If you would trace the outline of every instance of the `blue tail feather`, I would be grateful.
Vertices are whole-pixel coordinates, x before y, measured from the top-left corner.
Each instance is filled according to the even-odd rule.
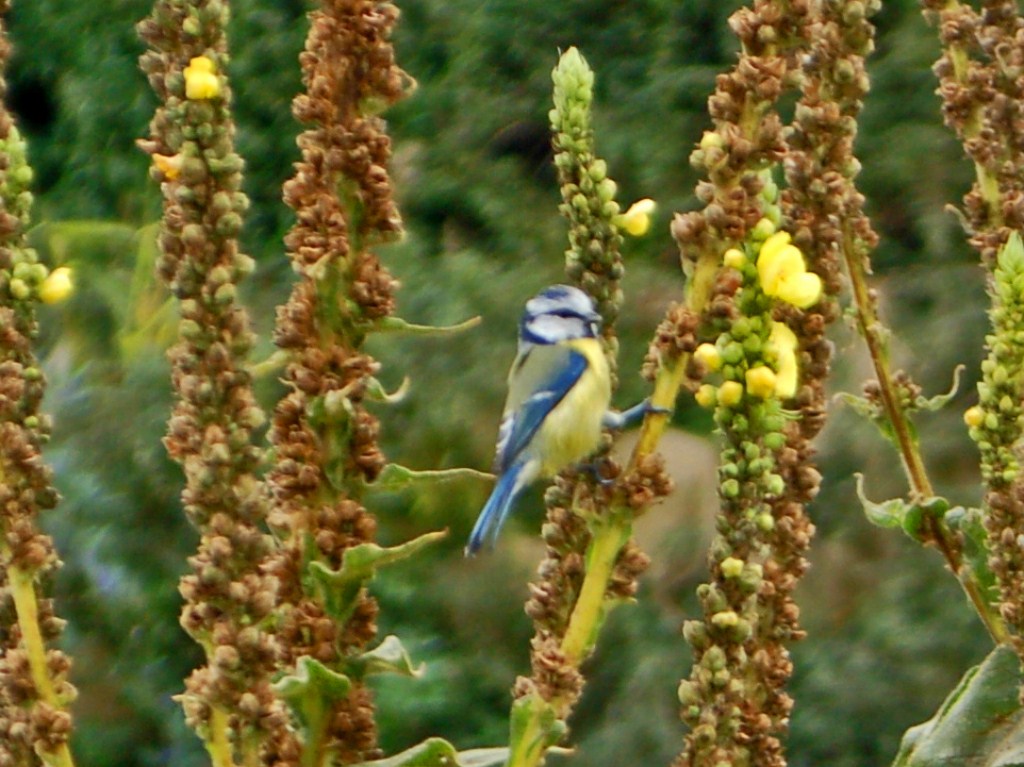
[[[501,474],[488,500],[479,514],[464,551],[466,556],[474,556],[481,548],[485,542],[492,546],[509,514],[513,504],[521,489],[519,480],[525,465],[518,463],[511,466]]]

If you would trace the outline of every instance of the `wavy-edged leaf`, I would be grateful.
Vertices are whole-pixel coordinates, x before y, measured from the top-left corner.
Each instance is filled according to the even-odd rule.
[[[508,760],[509,751],[508,747],[480,748],[459,752],[448,742],[441,738],[433,737],[396,755],[382,759],[353,765],[353,767],[502,767]]]
[[[410,323],[400,317],[390,316],[376,321],[372,327],[372,331],[380,333],[398,333],[410,335],[448,335],[458,333],[473,328],[480,324],[482,320],[480,316],[476,316],[459,323],[448,326],[433,326]]]
[[[1007,646],[999,646],[981,664],[969,670],[932,719],[906,731],[893,767],[1024,767],[1024,715],[1018,698],[1021,681],[1020,662],[1016,654]]]
[[[347,697],[351,693],[352,683],[348,677],[331,670],[318,661],[308,656],[303,656],[298,660],[295,673],[282,678],[273,685],[275,691],[291,708],[302,725],[309,730],[317,730],[322,727],[324,714],[332,708],[334,703]]]
[[[406,375],[398,388],[394,392],[388,393],[383,385],[378,379],[371,377],[367,380],[366,398],[373,401],[388,404],[396,404],[400,402],[404,399],[411,387],[411,379]]]
[[[322,563],[315,561],[309,563],[310,576],[323,597],[325,610],[333,618],[343,624],[350,617],[362,588],[373,579],[378,568],[406,558],[446,536],[448,531],[438,531],[425,534],[397,546],[385,548],[373,543],[360,544],[345,551],[340,569],[332,570]]]
[[[914,404],[917,409],[932,411],[937,411],[946,405],[956,394],[960,385],[960,378],[965,366],[962,363],[955,368],[953,375],[953,381],[949,390],[945,393],[933,396],[929,398],[922,396],[917,397]]]
[[[856,492],[868,521],[877,526],[885,528],[893,528],[902,526],[905,517],[908,509],[906,502],[901,499],[893,499],[880,503],[873,502],[866,497],[863,486],[864,475],[856,472],[855,476],[856,484]]]
[[[918,503],[910,503],[902,499],[892,499],[877,504],[866,497],[863,486],[863,474],[855,473],[856,492],[868,520],[877,526],[885,528],[902,528],[905,533],[916,540],[922,539],[926,517],[940,518],[944,516],[950,507],[949,501],[943,497],[935,496],[927,498]]]
[[[567,729],[566,723],[558,718],[552,705],[535,692],[515,700],[512,707],[510,721],[510,751],[526,763],[537,763],[545,752],[560,741]]]
[[[424,664],[414,665],[411,657],[399,638],[394,635],[389,635],[373,650],[346,660],[346,669],[353,678],[360,680],[371,674],[390,673],[411,677],[418,677],[423,674]]]
[[[373,489],[395,491],[418,485],[430,485],[468,479],[473,480],[484,480],[494,482],[494,475],[469,468],[460,467],[441,470],[414,470],[397,464],[391,463],[386,465],[373,484]]]

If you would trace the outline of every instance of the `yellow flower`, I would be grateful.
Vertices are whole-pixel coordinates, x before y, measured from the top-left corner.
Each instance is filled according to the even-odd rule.
[[[787,399],[793,397],[796,393],[798,384],[797,337],[788,326],[780,322],[772,322],[768,343],[768,349],[774,352],[776,359],[776,370],[775,393],[780,399]]]
[[[741,401],[743,394],[743,387],[738,381],[726,381],[718,388],[717,399],[719,404],[726,407],[730,407],[737,404]]]
[[[215,98],[220,95],[220,83],[216,73],[215,63],[209,58],[205,56],[191,58],[190,65],[183,70],[186,97],[191,100],[203,100]]]
[[[180,154],[170,156],[158,154],[153,154],[153,161],[154,164],[167,180],[174,180],[180,175],[183,159]]]
[[[656,203],[651,199],[645,198],[632,204],[625,212],[614,219],[616,225],[632,236],[638,237],[646,234],[650,227],[652,215],[656,208]]]
[[[69,267],[63,266],[55,269],[43,280],[38,289],[38,296],[41,301],[47,304],[56,304],[68,298],[74,290],[74,285],[72,277],[72,271]]]
[[[967,409],[964,413],[963,418],[965,423],[968,427],[975,428],[980,427],[984,422],[985,418],[985,414],[981,407],[976,405]]]
[[[704,365],[707,370],[711,372],[719,370],[722,366],[723,361],[720,353],[715,345],[708,343],[701,343],[693,353],[694,358]]]
[[[776,232],[765,240],[756,259],[759,278],[762,288],[767,295],[779,298],[799,308],[807,308],[819,300],[822,293],[822,285],[820,277],[812,272],[808,272],[802,252],[791,241],[790,235],[785,232]]]
[[[699,406],[707,409],[711,409],[715,406],[717,398],[717,388],[711,384],[704,384],[700,386],[695,394],[695,400]]]
[[[820,277],[811,271],[795,274],[788,279],[780,281],[777,296],[784,301],[798,308],[808,308],[820,300],[822,292],[822,283]]]
[[[747,391],[752,395],[763,399],[772,396],[776,390],[776,374],[768,367],[764,365],[760,365],[746,371],[745,377]]]
[[[723,254],[723,262],[724,266],[741,270],[743,269],[747,261],[746,257],[742,251],[736,248],[730,248]]]

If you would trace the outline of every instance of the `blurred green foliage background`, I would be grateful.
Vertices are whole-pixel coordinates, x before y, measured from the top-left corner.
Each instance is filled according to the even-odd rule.
[[[481,314],[483,326],[455,337],[373,342],[390,387],[410,375],[413,391],[400,405],[381,409],[386,450],[393,460],[418,468],[489,465],[519,307],[537,289],[560,278],[564,233],[548,151],[549,74],[560,50],[576,44],[596,71],[597,142],[625,201],[650,196],[661,204],[653,233],[625,245],[628,272],[622,333],[622,406],[645,396],[638,371],[651,331],[683,283],[667,225],[672,211],[693,207],[694,174],[686,159],[708,123],[704,107],[716,74],[734,62],[735,44],[725,22],[738,3],[718,0],[599,0],[553,3],[536,0],[404,0],[396,42],[399,61],[420,84],[414,95],[387,114],[395,144],[394,177],[409,237],[381,255],[403,283],[399,312],[410,321],[444,324]],[[142,49],[133,25],[150,11],[145,0],[25,0],[14,4],[9,98],[28,137],[37,180],[35,243],[52,263],[72,263],[79,287],[73,301],[43,310],[42,350],[51,384],[47,405],[57,424],[48,452],[65,502],[45,520],[66,563],[54,585],[79,688],[75,749],[80,765],[200,765],[206,759],[171,698],[200,655],[178,626],[177,582],[196,539],[179,511],[180,475],[159,444],[171,402],[164,351],[174,332],[173,308],[151,279],[152,237],[160,201],[135,140],[145,135],[155,101],[135,62]],[[861,470],[874,500],[904,492],[897,456],[870,426],[836,404],[820,446],[825,485],[811,512],[820,530],[800,599],[810,638],[796,647],[790,764],[841,767],[889,763],[904,729],[930,716],[962,671],[986,653],[987,639],[937,555],[892,532],[871,529],[858,508],[851,475]],[[958,503],[977,503],[976,456],[958,416],[971,399],[985,328],[983,279],[946,204],[957,201],[970,182],[970,168],[941,122],[930,66],[938,54],[934,33],[911,0],[890,0],[877,18],[879,37],[858,145],[869,210],[883,237],[875,277],[894,329],[896,358],[932,393],[947,389],[955,364],[967,364],[966,383],[950,407],[920,423],[936,487]],[[382,633],[399,633],[427,668],[422,680],[384,679],[378,685],[383,745],[391,752],[438,734],[465,748],[500,744],[506,737],[509,687],[526,666],[531,627],[521,608],[538,558],[539,490],[521,510],[494,555],[464,562],[461,545],[488,488],[455,483],[428,494],[374,497],[385,543],[444,526],[453,534],[431,554],[388,571],[377,580]],[[689,657],[678,628],[693,613],[713,503],[714,451],[708,418],[685,396],[674,419],[679,430],[665,445],[680,487],[675,497],[640,522],[637,534],[655,558],[637,604],[617,610],[605,630],[573,728],[577,765],[668,764],[681,742],[673,680],[689,674]],[[274,308],[292,279],[279,243],[290,221],[279,190],[297,156],[289,104],[300,85],[296,58],[305,34],[306,3],[297,0],[235,0],[231,68],[240,151],[248,162],[246,190],[254,201],[243,243],[260,267],[244,291],[267,356]],[[837,327],[834,390],[857,390],[868,371],[857,337]],[[279,392],[273,379],[259,383],[268,409]]]

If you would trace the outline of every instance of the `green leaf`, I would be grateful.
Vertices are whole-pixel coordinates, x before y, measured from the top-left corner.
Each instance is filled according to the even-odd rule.
[[[1000,646],[991,652],[981,665],[969,670],[932,719],[906,731],[893,767],[1024,767],[1024,717],[1018,697],[1021,680],[1020,662],[1016,654],[1007,646]]]
[[[459,767],[504,767],[508,760],[509,752],[509,747],[493,747],[468,750],[458,753],[458,761]]]
[[[349,678],[328,668],[318,661],[308,656],[303,656],[298,661],[295,673],[282,678],[273,685],[275,692],[289,705],[304,728],[310,733],[322,729],[325,714],[333,707],[334,703],[345,698],[350,694],[352,683]]]
[[[426,546],[446,536],[447,530],[425,534],[398,546],[387,548],[371,543],[360,544],[345,551],[340,570],[332,570],[322,563],[315,561],[309,563],[310,576],[323,597],[325,609],[331,617],[342,623],[348,620],[355,606],[361,590],[372,580],[378,568],[411,556]]]
[[[984,526],[983,515],[980,509],[957,506],[949,510],[944,517],[946,524],[953,530],[961,533],[964,541],[964,555],[966,563],[973,574],[976,581],[983,589],[989,601],[994,603],[998,596],[996,579],[989,565],[988,535]]]
[[[346,669],[353,678],[360,680],[371,674],[386,673],[392,673],[412,677],[419,677],[423,672],[424,665],[414,666],[411,658],[398,636],[389,635],[374,649],[346,661]]]
[[[930,517],[939,518],[944,516],[950,507],[948,499],[936,496],[927,498],[918,503],[909,503],[902,499],[893,499],[880,503],[871,502],[866,496],[863,487],[863,474],[856,473],[856,491],[866,516],[871,523],[884,528],[900,527],[912,538],[922,541],[922,532],[926,518]]]
[[[360,763],[353,767],[455,767],[459,766],[457,750],[445,739],[433,737],[394,756],[378,760]]]
[[[1007,241],[1001,249],[997,257],[997,262],[1000,269],[1012,275],[1024,272],[1024,244],[1018,232],[1012,231]]]
[[[458,333],[472,328],[480,324],[482,320],[480,316],[476,316],[454,325],[446,326],[431,326],[410,323],[400,317],[391,316],[375,321],[370,329],[374,332],[385,333],[398,333],[412,335],[446,335]]]
[[[459,752],[447,741],[437,737],[431,738],[396,755],[379,760],[357,764],[352,767],[502,767],[507,763],[509,751],[508,747],[481,748]]]
[[[856,491],[868,521],[877,526],[885,528],[893,528],[902,526],[909,506],[901,499],[894,499],[879,503],[872,502],[866,497],[863,487],[863,474],[855,473]]]
[[[951,387],[946,393],[927,398],[923,396],[918,396],[915,401],[915,408],[930,411],[937,411],[946,405],[956,394],[959,388],[961,374],[965,367],[962,363],[955,368]]]
[[[488,473],[461,467],[442,470],[430,470],[418,471],[396,464],[391,463],[385,466],[383,470],[373,484],[374,489],[393,491],[402,490],[415,485],[421,485],[436,484],[467,479],[493,481],[495,476]]]
[[[371,377],[367,380],[366,398],[373,401],[388,404],[396,404],[400,402],[404,399],[410,388],[411,379],[407,375],[399,387],[392,393],[388,393],[378,379]]]
[[[510,753],[518,757],[515,763],[539,763],[547,750],[559,742],[567,730],[566,723],[558,718],[552,705],[533,692],[515,700],[512,707],[510,721]]]

